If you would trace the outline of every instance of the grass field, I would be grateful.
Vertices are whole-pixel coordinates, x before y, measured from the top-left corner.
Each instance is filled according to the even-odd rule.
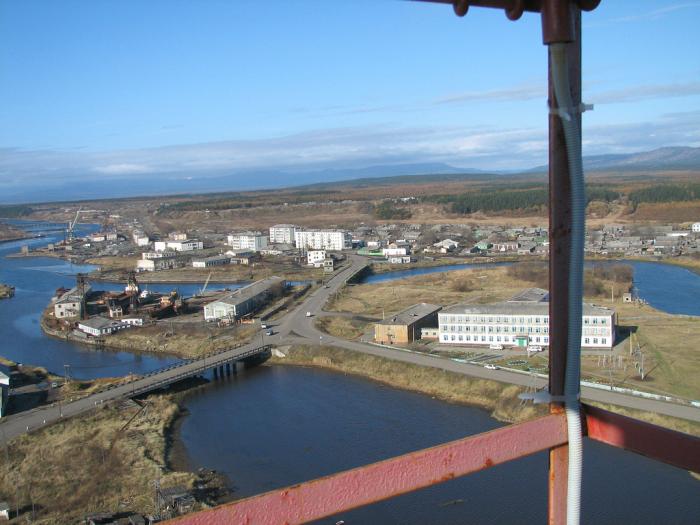
[[[0,471],[0,500],[9,502],[14,510],[18,505],[22,513],[18,521],[30,521],[33,506],[36,514],[34,522],[48,524],[78,523],[89,512],[114,511],[153,512],[153,480],[159,478],[163,487],[178,485],[192,486],[197,476],[186,472],[173,472],[167,466],[167,436],[179,409],[176,403],[163,396],[150,396],[145,410],[134,404],[105,407],[86,416],[73,418],[42,430],[13,440],[3,452],[3,467]]]
[[[106,345],[113,349],[135,350],[176,355],[183,357],[200,357],[206,353],[232,346],[237,343],[246,342],[256,331],[256,326],[242,324],[224,328],[206,324],[200,320],[200,322],[190,323],[175,322],[171,323],[163,322],[153,325],[119,331],[106,339]]]
[[[350,340],[360,337],[364,332],[369,324],[356,319],[339,316],[324,316],[317,319],[315,324],[317,328],[333,336]]]
[[[621,294],[630,284],[626,282],[618,283],[601,280],[598,295],[586,297],[586,301],[615,309],[618,314],[618,345],[614,359],[606,359],[605,363],[597,356],[584,356],[582,360],[583,377],[606,383],[612,381],[614,385],[700,400],[700,351],[700,318],[664,314],[648,306],[622,303]],[[380,317],[389,316],[420,301],[443,305],[458,303],[489,303],[505,299],[533,283],[514,279],[507,268],[457,270],[447,273],[426,275],[384,283],[357,285],[345,289],[329,306],[329,310]],[[643,382],[634,364],[642,361],[640,355],[629,355],[629,331],[633,332],[633,351],[639,346],[644,355],[646,376]],[[616,299],[611,303],[610,288],[614,287]],[[334,321],[338,327],[341,321]]]

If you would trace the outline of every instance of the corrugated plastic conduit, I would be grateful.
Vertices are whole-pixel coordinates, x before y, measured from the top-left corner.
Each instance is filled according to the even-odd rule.
[[[568,342],[564,392],[568,434],[569,459],[568,465],[567,514],[567,525],[578,525],[580,521],[581,480],[582,468],[582,437],[579,394],[580,390],[580,368],[583,266],[585,215],[585,189],[582,163],[581,138],[577,115],[580,109],[573,106],[568,75],[569,71],[566,56],[566,44],[554,43],[549,46],[552,68],[553,83],[558,107],[557,112],[561,120],[564,132],[569,167],[572,199],[571,247],[570,252],[568,319]]]

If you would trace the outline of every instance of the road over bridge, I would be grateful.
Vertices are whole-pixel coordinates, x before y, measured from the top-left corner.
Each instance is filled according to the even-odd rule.
[[[257,343],[241,345],[204,356],[202,359],[184,360],[169,367],[107,387],[103,390],[71,402],[40,407],[36,409],[4,417],[0,422],[0,443],[30,431],[35,430],[64,418],[81,414],[110,401],[131,398],[161,388],[190,377],[201,375],[210,370],[225,372],[226,368],[238,362],[262,356],[269,356],[271,349],[270,345],[261,345]]]
[[[195,375],[200,375],[205,371],[270,351],[270,344],[320,344],[334,346],[398,361],[436,368],[466,375],[472,377],[531,387],[545,388],[547,380],[505,370],[489,370],[480,365],[454,361],[450,359],[337,338],[317,329],[314,324],[314,317],[323,311],[324,306],[332,295],[339,291],[354,276],[365,269],[368,260],[360,256],[352,255],[348,257],[349,264],[331,277],[325,284],[314,291],[296,308],[283,316],[277,323],[275,336],[265,338],[268,345],[252,343],[235,347],[201,359],[184,361],[166,369],[129,381],[79,400],[59,406],[44,407],[3,418],[0,422],[0,441],[4,441],[64,418],[83,413],[108,401],[133,397]],[[681,405],[583,386],[582,399],[608,403],[640,410],[648,411],[700,422],[700,409],[687,405]]]

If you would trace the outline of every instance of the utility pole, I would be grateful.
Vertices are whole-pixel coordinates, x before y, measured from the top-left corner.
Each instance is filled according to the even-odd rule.
[[[64,385],[70,382],[70,364],[64,364]]]

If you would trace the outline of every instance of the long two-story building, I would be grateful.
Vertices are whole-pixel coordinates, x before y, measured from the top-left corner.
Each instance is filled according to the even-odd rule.
[[[206,321],[217,321],[223,319],[236,320],[253,313],[267,303],[274,294],[276,288],[283,288],[286,284],[285,280],[279,277],[274,276],[253,283],[244,287],[224,295],[204,306],[204,317]]]
[[[295,231],[295,245],[297,249],[339,251],[352,249],[352,236],[347,232],[339,230],[310,230],[306,231]]]
[[[487,305],[459,304],[448,307],[438,313],[439,332],[438,339],[440,343],[470,346],[501,345],[505,347],[526,347],[530,345],[549,346],[549,295],[547,291],[539,288],[530,288],[505,301]],[[611,348],[615,342],[616,312],[611,309],[584,303],[583,310],[581,347],[585,348],[600,349]]]

